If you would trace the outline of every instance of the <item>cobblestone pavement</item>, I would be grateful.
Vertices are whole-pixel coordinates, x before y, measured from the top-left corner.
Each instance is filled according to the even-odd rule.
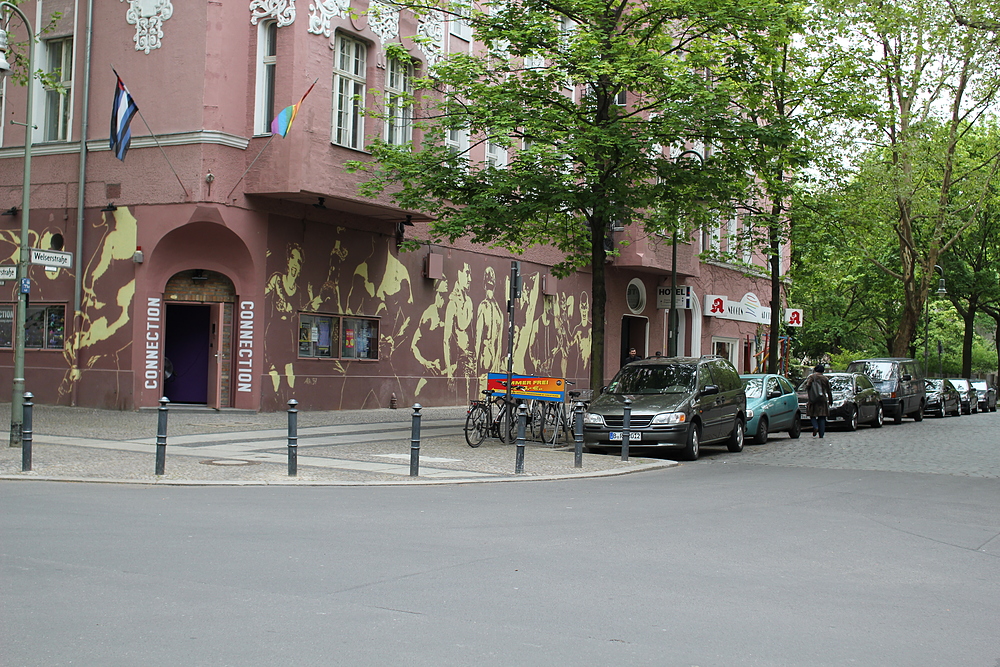
[[[674,466],[674,461],[635,457],[624,463],[618,457],[584,454],[581,468],[577,468],[571,447],[552,448],[531,442],[525,448],[523,474],[515,474],[516,447],[489,440],[477,448],[468,447],[463,434],[465,407],[427,408],[422,410],[418,477],[410,477],[412,413],[411,409],[298,413],[297,476],[288,476],[288,413],[217,412],[211,410],[174,407],[168,411],[166,462],[163,476],[155,476],[156,435],[158,411],[120,412],[40,405],[34,408],[31,472],[22,472],[22,449],[0,446],[0,479],[61,479],[147,483],[247,484],[400,484],[472,481],[506,481],[620,474]],[[0,406],[0,423],[9,424],[9,404]]]
[[[741,454],[731,454],[724,450],[705,448],[700,464],[748,464],[940,474],[992,478],[1000,477],[1000,412],[942,418],[929,417],[918,423],[906,418],[901,425],[886,423],[880,430],[863,425],[854,433],[836,429],[828,431],[824,439],[813,438],[810,431],[803,431],[799,440],[792,440],[785,434],[776,434],[764,445],[747,445]]]

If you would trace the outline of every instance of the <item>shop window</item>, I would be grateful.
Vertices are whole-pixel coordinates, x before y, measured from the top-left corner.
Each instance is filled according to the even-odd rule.
[[[348,359],[378,359],[378,320],[343,318],[343,336],[342,357]]]
[[[298,357],[306,358],[378,359],[378,343],[379,323],[378,319],[353,318],[303,313],[299,315]]]
[[[47,306],[29,306],[26,311],[25,334],[25,349],[48,349],[61,350],[64,344],[65,330],[65,305],[49,305]],[[0,304],[0,347],[13,347],[14,304]]]
[[[299,331],[299,357],[333,358],[339,345],[340,331],[340,319],[335,317],[301,314],[300,318]]]

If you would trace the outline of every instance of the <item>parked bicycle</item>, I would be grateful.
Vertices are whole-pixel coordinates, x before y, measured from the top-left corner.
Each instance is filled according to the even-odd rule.
[[[568,401],[548,402],[544,406],[539,428],[540,436],[543,443],[554,446],[560,441],[568,443],[572,440],[573,432],[573,416],[572,407],[581,395],[581,391],[568,391],[566,394]],[[566,381],[566,385],[572,385],[572,382]]]
[[[482,391],[484,398],[472,401],[468,412],[464,430],[466,440],[470,447],[479,447],[487,437],[495,438],[506,444],[514,443],[517,436],[517,407],[524,401],[514,398],[508,399],[505,394],[494,394],[490,389]],[[529,424],[532,418],[529,412],[528,418]],[[514,387],[514,389],[523,389],[523,387]]]

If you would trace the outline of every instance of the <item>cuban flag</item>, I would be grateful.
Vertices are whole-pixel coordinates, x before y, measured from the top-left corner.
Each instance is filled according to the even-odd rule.
[[[110,148],[117,158],[123,161],[130,146],[131,137],[130,124],[138,108],[120,77],[115,71],[117,83],[112,110],[110,129]]]

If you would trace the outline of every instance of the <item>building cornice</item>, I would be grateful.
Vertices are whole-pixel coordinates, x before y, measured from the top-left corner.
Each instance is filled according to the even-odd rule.
[[[174,146],[208,144],[225,146],[245,150],[249,144],[249,138],[224,132],[204,130],[203,131],[156,135],[161,146]],[[31,154],[35,156],[74,154],[80,153],[80,142],[33,143]],[[158,144],[152,136],[132,137],[130,150],[154,147]],[[24,156],[24,145],[0,149],[0,159],[19,158]],[[107,139],[89,140],[86,145],[88,152],[110,151],[110,147]]]

